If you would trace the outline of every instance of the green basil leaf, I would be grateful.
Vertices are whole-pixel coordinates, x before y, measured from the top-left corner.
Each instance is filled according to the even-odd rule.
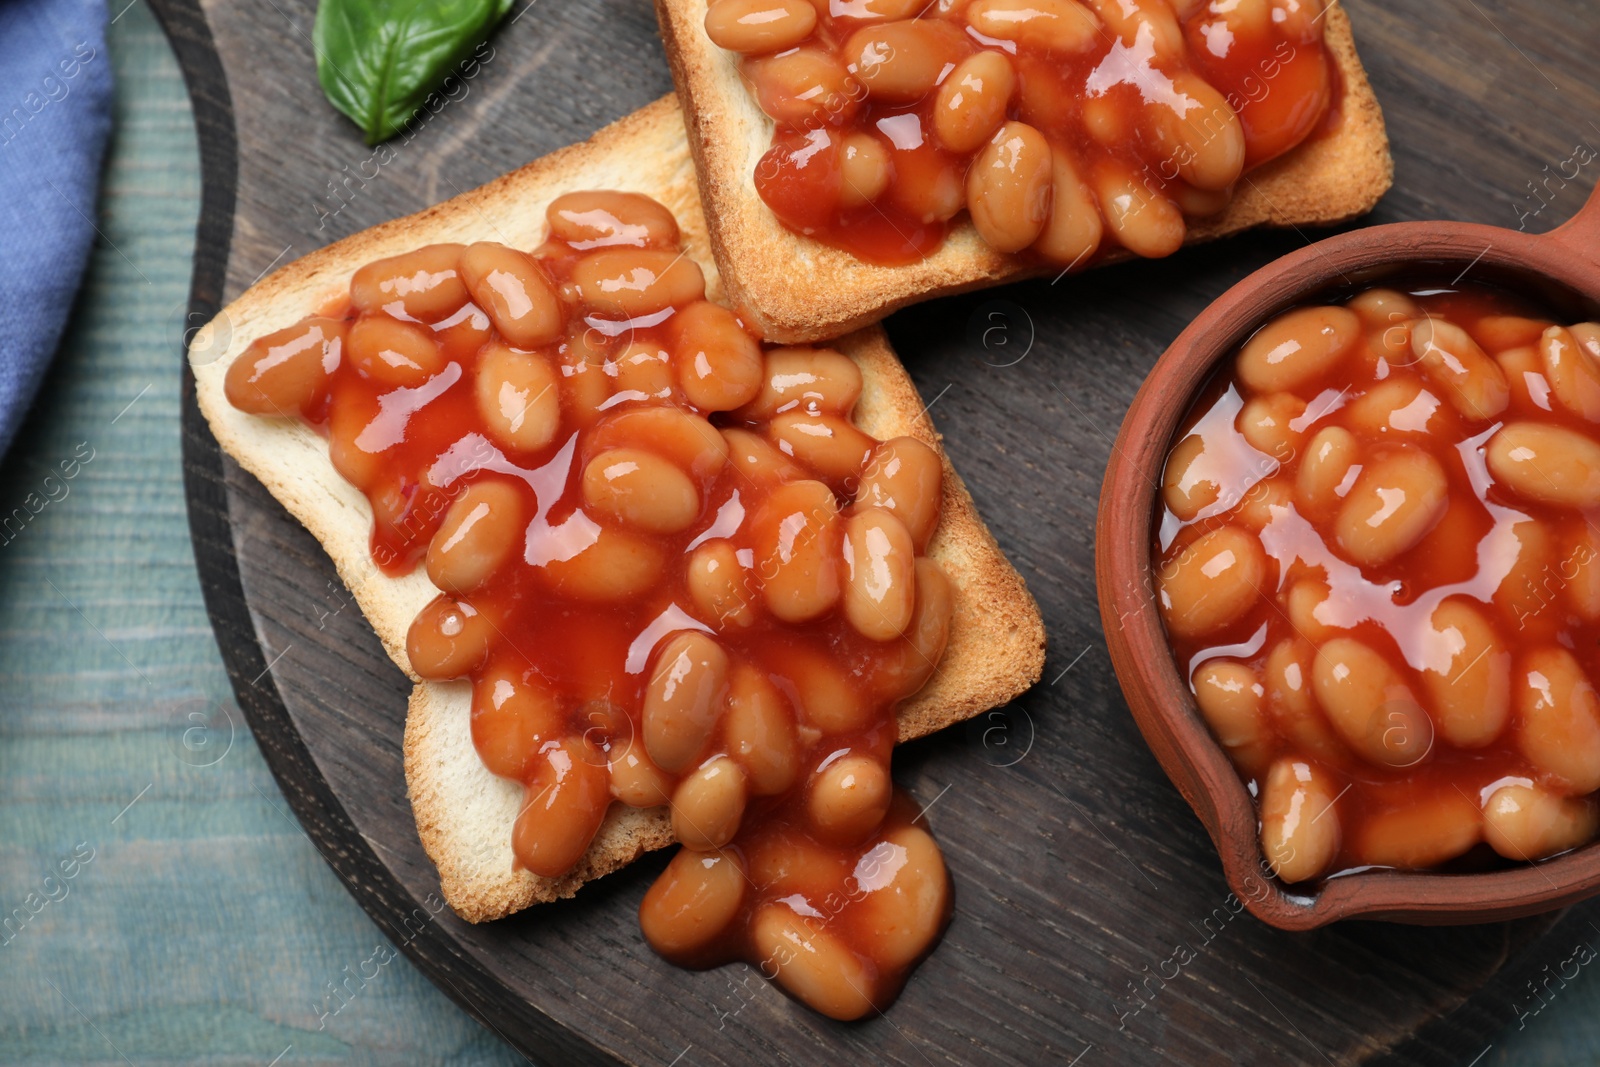
[[[319,80],[328,99],[362,128],[369,146],[396,135],[459,63],[467,58],[508,11],[513,0],[320,0],[312,34]]]

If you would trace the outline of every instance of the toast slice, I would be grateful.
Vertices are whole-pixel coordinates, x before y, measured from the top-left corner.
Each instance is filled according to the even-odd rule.
[[[404,643],[412,617],[438,593],[422,568],[398,580],[382,574],[369,555],[372,513],[365,497],[334,470],[322,435],[299,420],[262,419],[233,409],[223,394],[225,371],[252,339],[291,324],[344,291],[352,272],[368,261],[436,242],[492,240],[527,249],[543,243],[545,206],[559,194],[592,188],[634,191],[654,197],[677,214],[686,250],[705,268],[708,296],[717,300],[721,291],[710,259],[705,224],[678,102],[669,96],[602,130],[587,142],[564,149],[435,207],[352,236],[281,268],[246,291],[197,334],[189,349],[201,408],[220,444],[318,538],[394,662],[417,683],[411,696],[404,741],[407,786],[422,843],[439,870],[444,897],[463,918],[474,922],[497,918],[539,902],[570,896],[583,884],[673,841],[666,809],[638,810],[615,804],[585,858],[562,879],[544,879],[514,868],[509,834],[521,801],[521,787],[490,774],[475,751],[470,735],[470,684],[421,681],[410,669]],[[1044,660],[1044,629],[1036,604],[976,513],[970,497],[946,459],[942,521],[928,550],[951,579],[955,600],[948,650],[932,680],[898,710],[900,739],[918,737],[1009,701],[1038,680]],[[874,327],[841,339],[836,346],[860,364],[865,382],[854,420],[873,436],[914,435],[937,447],[939,439],[908,376],[880,331]]]
[[[838,335],[867,325],[910,303],[1060,270],[991,250],[963,214],[938,250],[915,264],[879,266],[785,228],[754,190],[755,166],[770,146],[774,127],[738,74],[738,56],[712,43],[703,26],[709,0],[656,0],[661,31],[678,94],[683,103],[715,256],[731,305],[768,339],[794,343]],[[1381,111],[1357,54],[1348,16],[1335,2],[1326,13],[1325,40],[1339,71],[1338,126],[1244,176],[1228,209],[1215,218],[1191,222],[1187,242],[1202,242],[1257,226],[1327,225],[1367,213],[1392,184],[1393,167]],[[1132,257],[1118,248],[1101,262]]]

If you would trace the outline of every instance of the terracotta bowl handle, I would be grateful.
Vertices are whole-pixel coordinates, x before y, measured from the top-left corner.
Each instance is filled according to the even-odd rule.
[[[1597,183],[1585,203],[1573,217],[1562,225],[1544,235],[1543,239],[1560,244],[1568,251],[1593,264],[1600,265],[1600,183]]]

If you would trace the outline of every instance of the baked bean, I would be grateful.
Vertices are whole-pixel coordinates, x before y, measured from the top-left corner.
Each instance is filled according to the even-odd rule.
[[[1183,439],[1169,453],[1163,477],[1163,500],[1169,510],[1182,521],[1192,520],[1221,498],[1222,486],[1209,474],[1208,464],[1204,462],[1205,440],[1201,434],[1193,433]]]
[[[1600,368],[1594,356],[1578,343],[1573,333],[1558,326],[1552,326],[1543,332],[1538,344],[1544,374],[1554,395],[1569,411],[1591,422],[1600,422]]]
[[[374,487],[384,472],[384,448],[368,448],[373,443],[367,431],[378,413],[378,403],[355,387],[346,386],[342,391],[336,387],[329,405],[329,460],[337,472],[355,487],[366,490]]]
[[[1531,405],[1550,410],[1549,395],[1551,391],[1547,380],[1544,376],[1542,358],[1538,349],[1531,346],[1503,350],[1493,357],[1507,379],[1514,403],[1524,406]]]
[[[1257,538],[1236,527],[1225,526],[1204,535],[1159,569],[1158,578],[1161,607],[1169,629],[1179,636],[1197,636],[1218,631],[1242,616],[1258,599],[1267,574],[1267,559]]]
[[[475,373],[475,396],[478,412],[492,439],[502,447],[515,452],[536,452],[551,444],[560,428],[561,413],[559,381],[549,358],[539,353],[520,352],[497,343],[485,347]]]
[[[967,203],[974,226],[991,248],[1003,253],[1017,252],[1031,245],[1041,235],[1049,217],[1053,172],[1051,143],[1038,130],[1026,124],[1014,121],[1005,123],[974,158],[967,172]]]
[[[589,254],[579,260],[574,269],[573,279],[585,305],[598,311],[631,319],[648,315],[670,307],[680,309],[704,298],[704,278],[699,266],[684,254],[667,250],[604,249]]]
[[[427,573],[433,583],[445,592],[468,593],[484,584],[521,546],[526,518],[520,491],[510,483],[498,479],[473,482],[454,500],[429,545],[426,560]]]
[[[922,13],[927,6],[927,0],[854,0],[850,7],[850,17],[864,21],[870,19],[907,19],[915,17]],[[822,10],[827,8],[828,0],[816,0]]]
[[[1100,42],[1101,25],[1098,16],[1074,0],[975,0],[965,8],[965,17],[969,26],[983,36],[1005,40],[1059,54],[1080,54],[1095,48]]]
[[[1537,621],[1548,591],[1543,587],[1555,555],[1551,539],[1542,522],[1530,518],[1510,523],[1506,531],[1496,530],[1486,539],[1480,550],[1484,557],[1482,569],[1487,573],[1505,575],[1491,598],[1520,633]]]
[[[1245,404],[1236,423],[1241,434],[1254,449],[1287,464],[1298,452],[1304,435],[1291,424],[1303,417],[1307,407],[1305,401],[1289,393],[1277,393],[1250,399]]]
[[[852,876],[850,859],[841,851],[819,845],[798,829],[780,826],[755,836],[743,849],[752,884],[766,896],[783,896],[797,893],[809,900],[822,901]]]
[[[1346,306],[1358,315],[1369,329],[1380,330],[1423,317],[1422,308],[1407,294],[1392,289],[1375,288],[1366,290],[1349,301]]]
[[[849,914],[859,937],[870,946],[870,954],[880,967],[895,969],[909,966],[933,945],[950,911],[948,875],[938,846],[927,832],[914,825],[894,827],[862,857],[855,870],[856,889],[863,894]]]
[[[750,578],[738,562],[736,550],[729,541],[718,539],[698,545],[691,555],[687,569],[687,585],[700,618],[719,630],[749,627],[755,620],[755,610],[751,599]]]
[[[286,417],[302,416],[328,395],[329,378],[339,365],[348,325],[341,320],[312,317],[253,341],[230,365],[224,379],[224,393],[231,406],[254,415]]]
[[[1243,172],[1246,156],[1246,144],[1243,126],[1233,108],[1222,94],[1197,74],[1180,70],[1171,77],[1174,102],[1148,105],[1157,142],[1173,162],[1184,181],[1200,190],[1229,191]]]
[[[596,528],[589,543],[574,555],[545,562],[539,567],[553,589],[564,596],[588,602],[617,603],[641,595],[659,580],[665,561],[663,548],[650,538],[606,526]]]
[[[1466,852],[1481,840],[1483,819],[1475,801],[1457,790],[1446,788],[1432,796],[1408,800],[1405,807],[1370,814],[1354,834],[1351,849],[1357,865],[1415,869],[1437,866]]]
[[[1579,345],[1589,356],[1592,360],[1600,361],[1600,322],[1586,322],[1569,326],[1568,331]]]
[[[426,328],[380,315],[359,317],[347,330],[343,349],[355,367],[381,384],[404,388],[417,388],[443,370],[445,365],[440,349]]]
[[[839,149],[841,179],[840,204],[844,208],[857,207],[876,201],[888,188],[892,175],[889,151],[878,138],[866,133],[851,133],[844,138]]]
[[[1503,373],[1462,328],[1444,320],[1424,319],[1411,325],[1411,348],[1424,373],[1463,416],[1477,420],[1491,419],[1504,411],[1509,401],[1509,389]]]
[[[841,594],[839,547],[841,532],[837,504],[831,490],[821,482],[806,480],[779,485],[761,506],[753,524],[757,568],[767,609],[781,621],[793,623],[815,619],[833,609]]]
[[[726,756],[718,756],[708,761],[683,778],[673,793],[671,804],[671,816],[674,833],[686,848],[704,852],[720,848],[729,843],[737,832],[744,812],[748,791],[744,771],[740,765]]]
[[[1197,704],[1214,738],[1221,744],[1236,767],[1245,774],[1256,776],[1264,770],[1271,753],[1273,738],[1264,707],[1265,689],[1251,667],[1238,662],[1215,660],[1202,665],[1195,673],[1193,683]]]
[[[1010,61],[999,51],[981,50],[963,59],[940,85],[933,112],[933,129],[941,144],[950,151],[964,155],[976,151],[989,140],[1005,120],[1007,107],[1016,88],[1016,76]]]
[[[870,25],[854,32],[844,44],[841,56],[863,85],[870,97],[890,103],[913,103],[931,91],[946,68],[960,61],[965,51],[964,39],[955,27],[937,20],[909,19]]]
[[[1258,393],[1293,391],[1310,384],[1332,370],[1351,350],[1361,335],[1361,323],[1355,313],[1344,308],[1323,306],[1296,309],[1280,315],[1258,331],[1244,344],[1237,361],[1237,373],[1247,386]]]
[[[585,191],[565,194],[554,199],[545,210],[551,236],[579,251],[618,246],[639,248],[654,247],[675,247],[679,240],[679,229],[672,212],[652,198],[640,194],[609,191]]]
[[[1337,636],[1320,646],[1313,668],[1313,687],[1319,706],[1350,748],[1376,766],[1411,767],[1427,757],[1433,746],[1434,726],[1427,712],[1420,706],[1409,686],[1384,656],[1357,639]]]
[[[486,768],[498,776],[520,781],[525,780],[541,743],[560,739],[568,726],[555,697],[533,673],[499,667],[491,669],[475,680],[471,710],[471,729],[474,745]]]
[[[1352,430],[1379,441],[1408,436],[1422,438],[1442,432],[1446,424],[1443,403],[1418,380],[1409,376],[1398,376],[1374,385],[1347,406],[1347,423]]]
[[[822,839],[841,845],[859,843],[881,825],[888,811],[892,793],[892,784],[885,763],[866,754],[850,753],[837,757],[814,773],[808,787],[807,810],[809,824]]]
[[[1104,225],[1094,193],[1078,173],[1068,153],[1056,147],[1052,154],[1052,189],[1050,217],[1033,249],[1053,263],[1071,265],[1085,261],[1099,246],[1103,235]]]
[[[1270,0],[1232,0],[1232,2],[1219,5],[1213,11],[1228,28],[1233,36],[1250,40],[1262,38],[1270,32],[1272,15]]]
[[[1285,476],[1277,476],[1260,480],[1245,491],[1236,507],[1228,516],[1230,522],[1258,533],[1272,523],[1288,515],[1293,506],[1293,482]]]
[[[895,177],[887,193],[889,205],[925,224],[949,220],[965,207],[965,168],[943,153],[923,153],[896,150],[891,156]]]
[[[1334,524],[1337,544],[1350,559],[1370,567],[1385,564],[1413,547],[1437,525],[1447,509],[1449,492],[1445,471],[1429,453],[1414,449],[1401,449],[1377,457],[1365,466],[1340,508]]]
[[[726,429],[722,431],[729,450],[728,461],[745,480],[754,484],[801,479],[805,476],[800,467],[757,434],[746,430]]]
[[[714,639],[698,631],[686,631],[675,636],[660,649],[645,691],[641,715],[642,733],[647,754],[656,765],[669,774],[680,774],[694,765],[707,745],[725,700],[729,665],[728,655]]]
[[[1185,217],[1191,219],[1203,219],[1219,215],[1231,205],[1234,191],[1231,187],[1219,190],[1200,189],[1180,179],[1176,179],[1166,185],[1165,191]]]
[[[1511,422],[1502,427],[1488,442],[1486,452],[1488,467],[1495,479],[1513,493],[1531,501],[1586,510],[1600,505],[1600,443],[1573,430],[1545,423]]]
[[[598,455],[585,467],[582,484],[585,503],[594,511],[648,533],[669,534],[684,530],[699,517],[701,506],[700,496],[694,484],[680,468],[654,453],[640,449],[612,449]]]
[[[1313,578],[1301,578],[1290,587],[1286,597],[1286,606],[1292,630],[1300,637],[1311,642],[1322,642],[1336,635],[1336,629],[1319,617],[1320,610],[1330,599],[1330,590],[1326,582]]]
[[[697,481],[714,477],[728,460],[729,446],[723,435],[704,418],[675,407],[652,406],[632,409],[608,415],[594,430],[587,443],[589,448],[597,451],[615,448],[644,447],[670,460]]]
[[[617,394],[637,394],[631,399],[653,399],[668,400],[672,398],[676,382],[669,353],[660,345],[642,342],[630,342],[607,366],[614,377]]]
[[[1336,804],[1339,789],[1326,771],[1307,761],[1285,758],[1274,762],[1267,773],[1260,802],[1260,833],[1262,850],[1275,876],[1290,884],[1308,881],[1327,872],[1338,850],[1341,833],[1340,819]]]
[[[1360,446],[1355,437],[1343,428],[1330,426],[1319,430],[1306,447],[1305,454],[1296,474],[1295,501],[1298,508],[1310,518],[1321,520],[1330,517],[1337,509],[1344,494],[1348,494],[1355,484],[1352,474],[1359,472]]]
[[[1147,258],[1160,258],[1177,251],[1186,236],[1186,226],[1182,214],[1169,198],[1145,184],[1123,163],[1107,159],[1094,168],[1093,188],[1106,224],[1119,244],[1138,255]]]
[[[846,617],[857,631],[872,640],[885,641],[901,636],[910,624],[914,604],[916,551],[909,534],[893,513],[883,509],[872,508],[855,512],[845,522],[843,553],[846,572],[843,600]]]
[[[1423,638],[1427,656],[1420,676],[1436,718],[1439,735],[1458,748],[1482,748],[1498,738],[1509,718],[1511,702],[1511,655],[1485,615],[1464,598],[1451,598],[1437,606]]]
[[[1157,58],[1170,61],[1181,58],[1185,48],[1183,30],[1170,4],[1157,0],[1153,3],[1148,0],[1093,0],[1092,7],[1123,45],[1132,47],[1139,43],[1140,34],[1146,34]]]
[[[1304,639],[1285,639],[1273,647],[1264,664],[1262,680],[1266,692],[1267,706],[1280,732],[1303,751],[1328,764],[1337,765],[1345,759],[1347,750],[1334,733],[1318,706],[1313,693],[1313,668],[1317,650]]]
[[[802,347],[771,348],[766,354],[764,382],[757,396],[738,412],[738,416],[748,421],[767,421],[779,414],[794,411],[815,415],[827,413],[847,417],[862,392],[862,374],[855,361],[837,351]]]
[[[817,11],[808,0],[719,0],[709,6],[704,22],[707,34],[718,46],[735,52],[751,54],[783,51],[797,45],[811,35],[817,23]]]
[[[762,671],[745,662],[734,665],[730,678],[727,705],[722,719],[724,740],[729,754],[744,768],[751,793],[758,796],[772,796],[787,792],[798,778],[800,753],[792,718],[781,694]]]
[[[1491,351],[1497,352],[1513,348],[1537,345],[1551,323],[1514,315],[1490,315],[1479,319],[1473,326],[1473,332],[1481,344]]]
[[[1109,148],[1125,143],[1133,134],[1133,126],[1129,114],[1116,99],[1106,94],[1086,98],[1081,104],[1081,116],[1084,127],[1092,139]],[[1029,107],[1030,114],[1035,109]]]
[[[778,984],[814,1010],[837,1020],[858,1019],[874,1009],[871,997],[872,982],[870,966],[824,925],[803,919],[785,901],[763,904],[752,917],[750,935],[763,973],[772,975]]]
[[[1532,784],[1517,783],[1503,786],[1490,795],[1483,808],[1483,839],[1499,854],[1509,859],[1530,862],[1573,849],[1593,839],[1600,827],[1600,812],[1593,798],[1563,796]]]
[[[352,307],[360,314],[384,312],[395,318],[431,323],[449,316],[468,302],[467,288],[460,270],[460,258],[466,247],[460,244],[433,244],[403,254],[371,262],[358,269],[351,278],[350,299]]]
[[[776,416],[767,426],[768,435],[777,449],[821,477],[842,485],[855,484],[878,445],[873,438],[856,428],[848,419],[833,415],[812,415],[792,411]]]
[[[484,664],[494,631],[492,622],[466,601],[442,595],[433,600],[414,617],[407,634],[407,655],[413,671],[419,677],[434,680],[445,680],[463,677]]]
[[[469,363],[493,336],[491,320],[483,310],[469,302],[453,314],[432,325],[434,340],[439,345],[443,359],[447,362]]]
[[[1569,546],[1562,558],[1559,573],[1567,582],[1568,599],[1573,611],[1586,621],[1600,621],[1600,532],[1588,517],[1584,516],[1568,541]]]
[[[855,501],[856,506],[883,508],[893,512],[907,529],[919,552],[924,551],[938,524],[942,499],[943,468],[938,452],[917,438],[896,437],[880,443],[875,449],[863,473]]]
[[[730,310],[703,300],[678,310],[669,322],[669,332],[680,385],[688,402],[705,413],[731,410],[747,403],[762,389],[763,361],[761,348]]]
[[[565,342],[560,348],[557,367],[562,383],[563,414],[566,420],[577,429],[587,429],[595,424],[608,409],[608,402],[612,394],[613,378],[605,371],[610,359],[610,349],[581,320],[575,323]]]
[[[795,129],[817,128],[845,124],[855,116],[864,93],[864,86],[845,70],[844,63],[826,50],[802,47],[779,55],[746,61],[745,68],[761,109],[779,125]]]
[[[1516,738],[1521,753],[1556,786],[1569,794],[1588,794],[1600,788],[1600,699],[1577,659],[1563,647],[1546,647],[1524,655],[1512,680],[1517,704]]]
[[[674,782],[650,760],[642,742],[630,739],[630,743],[613,753],[609,761],[612,796],[630,806],[638,808],[652,808],[669,804]]]
[[[537,877],[556,878],[568,873],[588,849],[611,802],[607,769],[583,759],[577,742],[570,739],[561,743],[549,743],[541,748],[533,776],[526,789],[526,799],[512,830],[512,850],[522,866]]]
[[[809,726],[824,735],[837,735],[863,730],[868,724],[872,710],[864,694],[834,659],[815,647],[796,643],[786,650],[781,667],[772,674],[780,682],[787,682],[786,689],[792,692],[803,734]]]
[[[530,349],[559,340],[564,330],[564,311],[560,298],[541,267],[527,254],[500,244],[483,242],[470,245],[461,257],[461,270],[474,301],[488,313],[498,333],[515,347]]]
[[[737,853],[729,851],[701,852],[682,847],[647,892],[640,904],[639,919],[643,934],[656,951],[669,958],[684,958],[710,945],[732,923],[743,902],[748,882]]]
[[[948,641],[954,607],[954,598],[951,583],[937,562],[922,556],[916,562],[916,604],[897,656],[882,663],[879,669],[879,685],[896,699],[907,697],[919,691],[936,670]]]

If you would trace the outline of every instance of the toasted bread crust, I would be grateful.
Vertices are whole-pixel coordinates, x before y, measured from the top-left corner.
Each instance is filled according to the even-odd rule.
[[[715,256],[730,302],[764,337],[794,343],[838,335],[871,323],[910,303],[1060,270],[992,251],[964,215],[938,250],[915,264],[882,267],[786,229],[755,192],[752,179],[758,160],[769,147],[774,126],[738,77],[737,56],[713,44],[702,27],[709,0],[656,0],[662,35],[679,97],[683,102]],[[1335,128],[1244,177],[1229,208],[1217,218],[1192,223],[1187,242],[1200,242],[1261,225],[1288,226],[1333,224],[1368,212],[1392,184],[1393,167],[1380,108],[1359,60],[1347,14],[1335,4],[1326,15],[1325,39],[1341,76],[1340,120]],[[1130,258],[1120,250],[1100,262]]]
[[[432,242],[490,239],[532,248],[544,240],[544,206],[563,192],[599,188],[631,190],[651,195],[676,212],[688,251],[705,266],[709,295],[719,296],[679,107],[669,96],[600,131],[587,142],[564,149],[448,202],[354,235],[282,268],[244,293],[197,335],[190,349],[200,405],[220,445],[263,484],[322,544],[392,658],[416,683],[410,702],[404,744],[407,785],[421,841],[438,868],[444,897],[463,918],[480,922],[575,893],[579,886],[673,840],[666,812],[614,806],[591,848],[575,869],[557,880],[514,869],[509,830],[521,803],[521,788],[488,772],[471,743],[469,684],[420,681],[405,656],[405,635],[415,614],[438,593],[422,569],[397,580],[381,573],[370,558],[371,514],[366,498],[333,470],[322,435],[298,420],[257,418],[235,410],[222,393],[225,370],[253,338],[294,323],[342,291],[357,266]],[[929,684],[898,710],[900,738],[915,738],[1010,700],[1037,681],[1044,661],[1044,628],[1035,602],[980,520],[965,488],[945,458],[944,515],[929,550],[953,580],[955,611],[947,654]],[[938,447],[936,434],[912,383],[879,329],[870,329],[841,340],[836,347],[859,362],[865,383],[854,420],[875,437],[914,435]]]

